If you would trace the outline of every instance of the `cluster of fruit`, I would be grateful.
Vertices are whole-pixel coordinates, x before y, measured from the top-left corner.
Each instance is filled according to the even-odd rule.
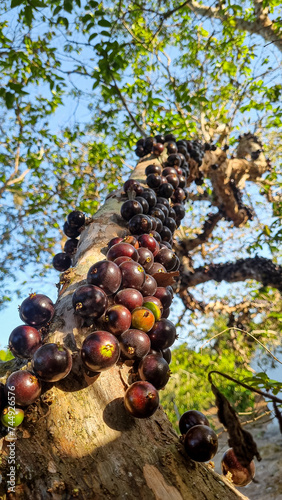
[[[218,441],[216,433],[211,428],[207,417],[202,413],[196,410],[189,410],[182,415],[179,421],[179,429],[182,436],[182,440],[186,451],[189,457],[194,460],[200,462],[210,461],[216,454],[218,447]],[[248,467],[242,466],[235,454],[233,448],[229,448],[224,454],[221,461],[221,467],[223,475],[227,477],[234,485],[242,487],[248,485],[253,479],[255,475],[255,465],[253,460]]]
[[[32,360],[32,366],[31,370],[18,370],[10,374],[6,381],[5,386],[1,385],[0,392],[0,408],[4,408],[1,414],[1,421],[4,426],[9,427],[17,427],[22,421],[24,417],[24,412],[22,408],[31,404],[37,400],[41,393],[41,381],[52,382],[56,382],[67,376],[72,367],[72,354],[65,346],[58,343],[44,343],[44,334],[45,328],[51,320],[54,314],[54,303],[45,295],[32,293],[29,297],[24,300],[19,309],[20,319],[26,324],[16,327],[11,333],[9,339],[9,348],[13,355],[23,359]],[[7,405],[11,400],[13,403],[13,407]]]
[[[64,246],[64,252],[61,252],[55,255],[53,259],[53,267],[58,271],[63,272],[70,268],[72,264],[71,258],[76,252],[79,240],[77,239],[80,235],[81,230],[84,225],[85,221],[85,216],[83,212],[76,210],[68,214],[67,220],[63,226],[63,230],[66,236],[69,238],[66,242]]]

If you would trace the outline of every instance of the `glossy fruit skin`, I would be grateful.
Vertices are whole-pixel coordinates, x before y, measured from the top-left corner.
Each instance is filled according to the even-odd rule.
[[[138,381],[129,386],[125,394],[124,399],[124,405],[127,412],[131,415],[136,418],[147,418],[153,415],[158,408],[159,404],[159,397],[158,392],[153,385],[148,382],[142,381]]]
[[[129,257],[125,256],[121,256],[117,258],[114,261],[115,264],[119,266],[124,262],[128,262],[129,261],[133,262],[133,260]]]
[[[63,230],[66,236],[70,238],[77,238],[79,235],[80,237],[80,232],[76,227],[70,226],[68,222],[65,222],[63,226]]]
[[[91,266],[88,272],[87,277],[87,282],[96,286],[100,287],[107,295],[111,295],[117,292],[120,287],[122,277],[120,269],[118,265],[113,262],[104,260],[98,262]]]
[[[55,255],[52,262],[53,267],[58,271],[63,272],[70,268],[72,264],[71,258],[67,253],[63,252],[62,252]]]
[[[242,487],[247,485],[251,482],[255,475],[255,465],[253,459],[248,468],[241,465],[236,456],[234,452],[233,448],[229,448],[224,454],[221,462],[221,466],[223,475],[227,475],[229,471],[232,475],[232,481],[234,485]]]
[[[87,284],[83,285],[76,289],[72,297],[72,304],[76,314],[83,317],[99,318],[104,314],[108,306],[108,298],[105,292],[101,288],[94,285]]]
[[[117,293],[114,298],[114,300],[116,304],[120,304],[124,306],[130,311],[131,311],[137,307],[138,307],[142,306],[143,302],[143,296],[141,292],[135,289],[130,288],[126,288],[117,292]]]
[[[172,233],[169,228],[164,225],[162,230],[160,234],[162,241],[172,242]]]
[[[162,350],[172,346],[176,338],[176,329],[174,325],[170,320],[161,317],[160,321],[156,322],[152,329],[148,332],[149,338],[150,336],[151,344],[152,348],[157,350],[160,349]]]
[[[27,298],[23,301],[20,307],[19,311],[20,319],[27,324],[35,327],[39,328],[47,324],[52,318],[54,314],[54,305],[50,298],[45,295],[41,294],[37,294],[33,293]]]
[[[12,391],[15,398],[15,404],[21,406],[26,406],[31,404],[37,400],[41,393],[41,383],[35,375],[29,371],[25,370],[19,370],[14,372],[7,378],[4,390],[7,397],[9,392],[12,392],[8,389],[14,386],[14,391]]]
[[[131,245],[136,249],[140,248],[139,247],[139,243],[136,237],[132,235],[128,235],[124,237],[121,242],[126,243]]]
[[[195,410],[189,410],[182,414],[182,415],[179,421],[179,429],[181,434],[184,435],[188,432],[190,428],[196,425],[201,425],[210,426],[207,418],[202,412]]]
[[[144,214],[148,214],[149,212],[149,205],[146,199],[142,196],[137,196],[135,199],[135,201],[138,201],[142,207],[143,211]]]
[[[133,234],[140,235],[144,233],[149,233],[152,228],[152,223],[150,219],[147,215],[141,214],[133,216],[129,221],[128,224],[129,231]]]
[[[26,325],[20,325],[13,330],[10,335],[9,340],[9,348],[13,355],[19,358],[30,359],[38,348],[42,345],[42,337],[39,331],[33,327]]]
[[[116,337],[109,332],[101,330],[102,331],[96,331],[87,336],[82,345],[81,352],[81,358],[84,365],[93,372],[102,372],[112,367],[119,360],[120,350],[119,343]]]
[[[77,210],[69,213],[67,219],[68,224],[72,227],[79,228],[83,226],[85,222],[85,216],[83,212]]]
[[[154,262],[154,257],[152,253],[149,249],[144,247],[140,247],[137,251],[138,255],[138,261],[147,273],[149,271],[152,266]]]
[[[183,205],[179,203],[175,203],[172,208],[175,212],[177,221],[178,220],[182,220],[184,218],[185,214],[185,209]]]
[[[209,426],[203,425],[195,425],[186,433],[184,441],[184,446],[187,453],[190,458],[196,461],[201,462],[205,462],[211,460],[217,452],[218,445],[218,441],[216,433]]]
[[[160,175],[162,172],[162,167],[159,165],[153,164],[151,164],[147,166],[145,170],[145,175],[148,176],[150,174],[156,174]]]
[[[174,191],[174,190],[173,186],[169,183],[167,183],[161,185],[158,191],[158,195],[160,196],[168,199],[169,198],[173,195]]]
[[[148,188],[145,188],[142,194],[142,197],[145,198],[148,203],[150,208],[156,205],[157,201],[157,198],[155,193],[152,189]]]
[[[122,216],[124,220],[129,221],[134,215],[141,214],[143,213],[143,209],[141,204],[137,201],[135,199],[133,200],[127,200],[122,204],[121,209],[121,216]]]
[[[145,281],[140,291],[144,297],[154,295],[156,290],[157,290],[157,283],[154,277],[147,274],[145,276]]]
[[[140,291],[145,281],[145,271],[143,267],[139,263],[133,261],[123,262],[119,267],[122,277],[121,288],[132,288],[136,289]]]
[[[161,302],[163,306],[164,310],[165,309],[169,308],[172,302],[173,298],[173,296],[169,290],[168,287],[157,287],[156,291],[154,294],[154,296],[158,298]]]
[[[49,382],[56,382],[64,378],[68,375],[71,370],[72,366],[72,357],[71,353],[67,348],[60,344],[52,343],[48,343],[50,344],[45,344],[38,349],[34,355],[33,360],[33,370],[38,377],[43,380]]]
[[[168,348],[164,349],[163,348],[162,353],[165,360],[166,360],[169,365],[170,363],[172,358],[172,354],[170,349]]]
[[[104,320],[105,329],[117,337],[130,328],[131,324],[131,314],[129,310],[125,306],[118,304],[116,304],[107,309]]]
[[[169,366],[165,359],[158,355],[151,354],[144,357],[140,362],[138,368],[138,373],[141,379],[149,382],[158,390],[162,389],[167,383],[169,379],[170,373]]]
[[[108,245],[108,249],[112,247],[114,245],[123,241],[123,238],[119,237],[115,237],[113,238],[109,241],[107,247]]]
[[[161,272],[165,273],[166,271],[165,267],[161,264],[157,262],[154,262],[154,263],[150,269],[150,272],[149,270],[148,274],[153,275]]]
[[[136,359],[134,360],[140,359],[147,355],[149,352],[151,345],[150,339],[146,333],[140,330],[134,329],[129,329],[123,333],[119,338],[120,345],[121,351],[127,359]]]
[[[147,234],[143,234],[138,237],[138,240],[140,247],[144,247],[149,249],[152,253],[154,257],[158,252],[159,250],[159,243],[151,236]]]
[[[175,220],[171,217],[166,217],[164,222],[164,226],[165,226],[171,231],[172,235],[176,229],[176,224]]]
[[[160,263],[165,267],[168,272],[172,270],[175,265],[177,261],[176,259],[176,255],[174,251],[167,248],[161,248],[155,258],[155,261]]]
[[[137,196],[142,195],[142,194],[144,190],[143,186],[137,181],[133,179],[129,179],[124,183],[123,188],[124,192],[135,192]]]
[[[107,258],[109,261],[113,261],[119,257],[124,256],[130,257],[133,260],[137,262],[139,257],[137,250],[134,246],[128,243],[126,243],[122,242],[112,246],[108,251],[107,254]]]
[[[136,329],[143,331],[147,333],[151,330],[155,323],[155,317],[151,310],[145,307],[141,306],[141,307],[136,308],[132,311],[131,316],[132,317],[131,322],[133,328]]]
[[[7,407],[5,408],[4,408],[1,414],[1,423],[6,427],[14,428],[19,426],[22,422],[24,418],[24,412],[21,408]]]
[[[163,307],[161,303],[157,298],[153,296],[149,296],[149,297],[144,298],[143,306],[146,307],[152,311],[155,317],[155,321],[159,321],[162,315]]]
[[[77,250],[77,245],[78,247],[79,240],[75,238],[72,238],[67,240],[64,246],[64,252],[71,256],[75,254]]]

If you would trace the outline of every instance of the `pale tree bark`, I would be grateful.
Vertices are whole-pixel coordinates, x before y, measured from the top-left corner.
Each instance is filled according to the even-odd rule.
[[[48,341],[64,342],[73,352],[74,368],[67,378],[55,384],[45,384],[40,401],[27,408],[25,420],[19,430],[16,443],[17,479],[16,494],[5,495],[6,481],[9,468],[7,461],[9,452],[6,438],[1,440],[2,458],[0,469],[3,478],[0,485],[1,499],[68,500],[76,498],[86,500],[118,499],[159,500],[213,500],[217,499],[232,500],[246,498],[207,466],[188,459],[178,438],[161,407],[152,417],[143,420],[130,417],[124,410],[123,400],[129,367],[117,366],[95,377],[85,371],[80,362],[79,349],[85,337],[92,331],[91,327],[84,326],[74,314],[71,301],[74,290],[85,281],[87,272],[91,265],[105,257],[104,249],[111,238],[117,235],[124,235],[127,231],[119,215],[121,202],[120,192],[109,197],[105,204],[93,218],[93,222],[83,230],[76,258],[76,265],[62,276],[55,316],[51,324]],[[144,169],[150,160],[140,162],[133,176],[144,181]]]

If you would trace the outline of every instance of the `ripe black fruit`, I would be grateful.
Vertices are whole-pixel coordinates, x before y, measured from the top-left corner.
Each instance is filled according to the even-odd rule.
[[[190,428],[196,425],[202,425],[209,426],[209,422],[207,418],[204,414],[199,411],[195,410],[187,410],[181,417],[179,421],[179,429],[182,435],[184,435],[188,432]]]
[[[31,293],[30,296],[23,301],[19,309],[19,314],[22,321],[32,326],[39,328],[45,325],[52,319],[54,312],[54,305],[50,298],[42,294]]]
[[[205,462],[211,460],[217,452],[218,445],[218,441],[216,433],[208,426],[204,425],[195,425],[186,433],[184,441],[184,446],[187,453],[190,458],[196,461],[201,462]]]
[[[140,381],[141,382],[136,382],[129,386],[125,394],[124,398],[124,402],[125,408],[129,414],[136,418],[147,418],[154,414],[158,408],[159,404],[159,397],[158,392],[153,385],[148,382]]]
[[[120,304],[116,304],[107,309],[104,320],[104,324],[106,329],[111,333],[117,337],[130,328],[131,322],[131,314],[129,310],[124,306]]]
[[[162,350],[166,348],[171,346],[174,342],[176,337],[176,329],[173,323],[169,319],[162,318],[160,321],[156,322],[152,328],[148,333],[149,337],[150,337],[151,343],[152,348],[157,350],[160,349]]]
[[[30,359],[38,348],[41,346],[42,337],[38,330],[28,325],[20,325],[13,330],[10,335],[9,340],[9,348],[13,355],[17,357],[22,358]]]
[[[116,304],[120,304],[124,306],[130,311],[131,311],[137,307],[138,307],[142,306],[143,302],[143,296],[140,291],[130,288],[126,288],[117,292],[115,296],[114,300]]]
[[[112,367],[118,360],[120,352],[119,343],[115,336],[106,331],[96,331],[87,336],[82,345],[81,352],[81,358],[84,365],[93,372],[102,372]]]
[[[148,233],[151,231],[152,227],[152,223],[150,219],[147,215],[141,214],[140,214],[133,216],[129,221],[128,225],[129,231],[133,234],[140,235],[144,233]]]
[[[68,236],[70,238],[77,238],[79,235],[80,237],[80,232],[77,227],[73,226],[70,226],[68,222],[65,222],[63,226],[63,230],[67,237]]]
[[[170,374],[169,365],[163,357],[157,355],[151,354],[144,357],[139,364],[138,369],[138,373],[141,379],[149,382],[158,390],[163,388],[167,383],[169,379]]]
[[[79,228],[84,225],[85,221],[85,216],[83,212],[79,211],[76,210],[69,213],[67,219],[68,224],[72,227]]]
[[[149,338],[147,334],[140,330],[133,329],[129,329],[123,333],[119,338],[120,343],[120,347],[123,354],[127,359],[140,359],[147,355],[150,349],[151,343]]]
[[[37,376],[41,379],[45,381],[52,382],[56,382],[66,377],[69,373],[72,367],[72,359],[71,352],[61,344],[50,343],[42,345],[35,353],[33,359],[33,370]]]
[[[72,239],[67,240],[64,246],[64,252],[66,252],[70,256],[75,254],[76,252],[79,241],[79,240],[75,238],[70,238]]]
[[[105,292],[99,287],[90,284],[86,284],[79,287],[74,293],[72,297],[72,305],[75,310],[76,314],[85,317],[98,318],[102,316],[106,310],[108,306],[108,298]]]
[[[91,266],[88,272],[87,277],[87,282],[94,285],[100,287],[108,295],[114,294],[119,288],[121,284],[121,272],[119,266],[113,262],[105,260],[104,261],[100,261]]]
[[[130,200],[128,200],[123,203],[121,207],[121,215],[124,219],[128,221],[129,220],[135,215],[143,213],[143,209],[140,203],[134,199]]]
[[[70,268],[72,263],[71,258],[67,253],[62,252],[55,255],[52,262],[54,268],[58,271],[63,272]]]

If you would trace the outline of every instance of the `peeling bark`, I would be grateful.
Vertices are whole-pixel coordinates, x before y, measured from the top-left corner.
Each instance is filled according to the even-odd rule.
[[[27,408],[25,420],[17,432],[16,449],[16,493],[6,495],[6,484],[9,467],[8,461],[9,451],[7,437],[1,440],[2,452],[0,494],[2,499],[33,500],[69,500],[77,498],[83,500],[125,499],[152,500],[210,500],[219,499],[232,500],[246,498],[206,465],[189,460],[179,439],[161,408],[149,419],[135,419],[128,415],[124,409],[123,400],[129,367],[117,366],[95,376],[84,369],[80,361],[79,350],[84,339],[94,329],[74,314],[71,301],[74,290],[85,281],[89,266],[104,258],[108,241],[115,236],[123,236],[128,232],[120,216],[121,191],[111,195],[93,218],[93,222],[83,229],[76,257],[76,265],[61,276],[58,299],[54,318],[51,324],[48,342],[63,342],[73,351],[73,369],[66,378],[55,384],[44,383],[41,399]],[[144,180],[144,171],[151,158],[139,163],[132,177]]]

